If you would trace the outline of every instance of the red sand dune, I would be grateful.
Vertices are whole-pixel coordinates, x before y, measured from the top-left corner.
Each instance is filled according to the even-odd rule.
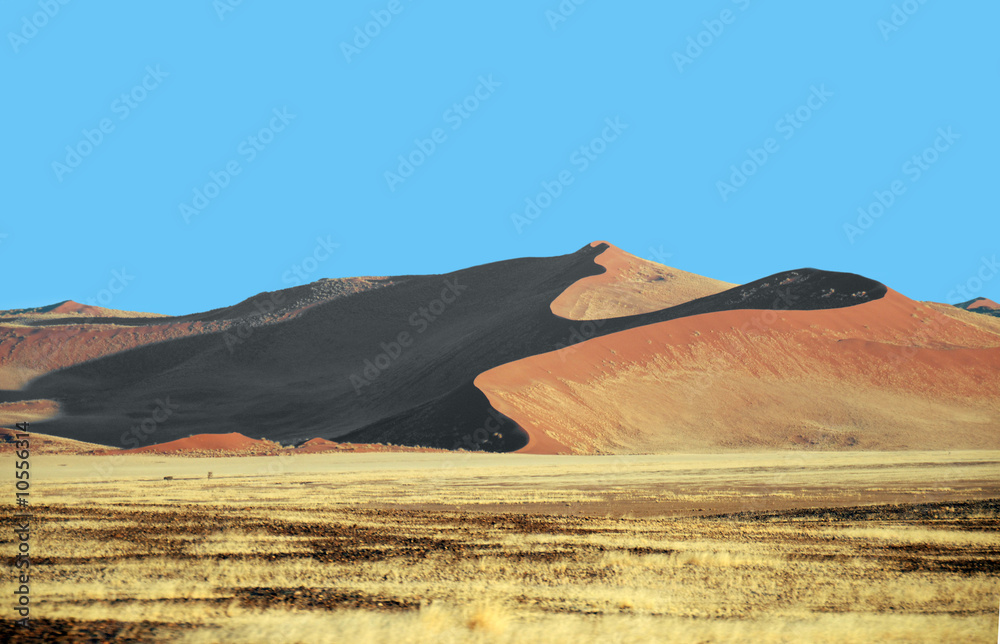
[[[99,307],[82,304],[69,300],[57,305],[47,310],[46,313],[55,314],[79,314],[84,316],[97,317],[113,316],[116,312]]]
[[[125,351],[170,340],[228,330],[248,322],[253,328],[291,319],[319,303],[392,284],[387,278],[362,277],[333,280],[327,279],[273,293],[262,293],[233,306],[181,317],[170,317],[157,314],[128,312],[80,304],[69,300],[53,306],[0,312],[0,389],[21,389],[30,381],[47,373]]]
[[[966,307],[968,310],[981,309],[993,310],[994,311],[1000,310],[1000,305],[990,299],[984,298],[978,298],[971,303]]]
[[[534,452],[628,452],[795,448],[937,448],[997,446],[1000,318],[910,300],[863,276],[805,268],[781,272],[735,288],[642,260],[600,242],[566,255],[495,262],[443,275],[331,280],[257,296],[234,306],[178,318],[84,318],[73,312],[0,312],[0,390],[0,401],[58,400],[58,414],[37,427],[53,434],[113,445],[164,398],[172,401],[173,413],[153,437],[167,442],[144,451],[201,455],[400,450],[396,445]],[[246,436],[294,443],[324,435],[342,443],[312,439],[297,451]]]
[[[253,439],[247,437],[239,433],[234,432],[225,434],[200,434],[168,442],[134,449],[117,451],[116,453],[140,453],[173,454],[192,452],[198,453],[211,452],[220,452],[229,454],[244,453],[277,453],[281,450],[280,446],[269,441]]]
[[[181,324],[153,324],[146,326],[127,326],[92,324],[63,324],[52,326],[25,326],[0,324],[0,389],[18,389],[40,375],[105,356],[163,341],[202,333],[218,329],[199,322],[189,322]]]
[[[618,317],[656,311],[729,289],[735,285],[669,267],[637,257],[605,242],[592,242],[591,247],[607,244],[608,248],[596,258],[595,262],[606,269],[604,273],[580,279],[560,294],[551,304],[552,313],[573,320],[592,320]]]
[[[531,435],[525,453],[693,451],[806,447],[892,449],[1000,448],[1000,334],[969,325],[892,291],[884,298],[847,308],[815,311],[731,311],[698,315],[627,330],[496,367],[474,381],[498,411],[512,418]]]

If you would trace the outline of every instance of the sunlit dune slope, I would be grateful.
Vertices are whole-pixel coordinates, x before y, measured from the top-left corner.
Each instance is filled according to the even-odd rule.
[[[722,311],[652,324],[589,340],[561,350],[502,365],[475,379],[494,407],[518,423],[531,437],[524,453],[595,452],[706,451],[725,449],[840,448],[894,449],[999,448],[1000,437],[1000,334],[972,325],[889,291],[885,298],[832,310]]]
[[[619,317],[656,311],[727,290],[735,285],[672,268],[637,257],[605,242],[594,242],[591,246],[607,245],[607,249],[595,258],[595,263],[605,268],[603,273],[578,280],[557,297],[551,305],[552,312],[564,318],[574,320],[592,320]]]
[[[573,321],[552,313],[552,302],[577,282],[606,270],[594,261],[610,248],[598,243],[563,256],[509,260],[440,275],[397,277],[370,288],[290,310],[285,307],[231,324],[232,308],[167,320],[159,324],[228,324],[219,330],[162,341],[90,360],[38,377],[20,391],[3,392],[7,400],[50,399],[59,402],[60,415],[42,424],[40,431],[116,446],[133,427],[153,424],[161,401],[170,402],[171,414],[142,435],[146,443],[161,443],[193,434],[239,432],[253,438],[266,438],[294,444],[317,437],[343,442],[508,451],[524,448],[529,434],[492,407],[473,380],[490,369],[592,338],[681,318],[722,311],[778,308],[830,310],[883,298],[886,287],[862,276],[807,269],[787,271],[731,289],[654,311],[602,320]],[[292,292],[259,295],[253,310],[277,298],[298,301]]]

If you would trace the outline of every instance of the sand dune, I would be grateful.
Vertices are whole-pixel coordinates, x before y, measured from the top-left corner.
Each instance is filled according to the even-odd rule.
[[[254,329],[294,318],[317,304],[390,284],[387,278],[364,278],[326,279],[282,291],[261,293],[233,306],[196,314],[175,317],[146,313],[134,313],[84,305],[69,301],[52,306],[0,312],[0,389],[16,390],[41,375],[110,355],[178,338],[234,330],[236,341]]]
[[[956,306],[967,311],[1000,317],[1000,306],[995,301],[981,297],[970,301],[958,304]]]
[[[23,309],[16,309],[0,311],[0,321],[7,322],[35,322],[65,317],[74,318],[112,318],[116,317],[127,318],[143,318],[166,317],[160,314],[118,310],[92,305],[82,304],[69,300],[48,306]]]
[[[730,311],[698,315],[633,329],[595,339],[558,351],[503,365],[480,376],[476,381],[495,407],[523,427],[531,437],[524,453],[692,451],[809,447],[878,449],[951,448],[997,449],[1000,438],[1000,335],[966,324],[892,291],[884,298],[851,307],[821,311]]]
[[[855,447],[888,448],[911,436],[916,448],[946,444],[929,429],[947,427],[958,443],[987,444],[981,427],[995,423],[997,319],[942,305],[915,303],[863,276],[805,268],[786,271],[735,287],[642,260],[600,241],[567,255],[496,262],[443,275],[328,280],[256,296],[234,306],[178,317],[88,317],[68,309],[0,317],[0,405],[52,400],[37,431],[118,447],[124,436],[146,435],[145,445],[197,435],[238,433],[253,441],[265,437],[317,451],[348,444],[501,451],[643,451],[685,449]],[[915,353],[898,367],[892,357],[912,346]],[[155,432],[134,432],[135,427],[155,427]]]
[[[605,268],[603,273],[578,280],[563,292],[552,302],[551,309],[556,315],[573,320],[593,320],[620,317],[656,311],[727,290],[735,285],[675,269],[637,257],[605,242],[592,242],[591,247],[607,246],[606,250],[595,258],[595,263]]]
[[[199,434],[176,440],[127,450],[116,450],[115,453],[196,454],[233,455],[262,454],[274,454],[281,451],[281,446],[270,441],[252,439],[239,433],[233,432],[225,434]]]
[[[107,447],[97,444],[84,442],[66,438],[41,434],[34,432],[34,426],[29,424],[30,435],[29,448],[32,456],[37,456],[41,454],[93,454],[106,451]],[[20,449],[17,443],[17,430],[4,427],[0,427],[0,453],[12,454]]]

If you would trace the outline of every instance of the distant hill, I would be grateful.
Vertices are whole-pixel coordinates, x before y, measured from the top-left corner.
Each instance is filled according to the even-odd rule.
[[[989,299],[980,297],[954,306],[968,311],[992,316],[996,317],[1000,317],[1000,305]]]

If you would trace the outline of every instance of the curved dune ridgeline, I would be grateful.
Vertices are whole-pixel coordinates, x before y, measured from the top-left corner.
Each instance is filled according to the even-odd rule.
[[[475,382],[497,409],[513,419],[532,436],[524,452],[622,453],[675,451],[704,452],[732,449],[834,448],[843,449],[996,449],[1000,440],[1000,336],[953,319],[891,291],[885,298],[847,308],[816,311],[721,311],[652,324],[595,339],[558,351],[503,365],[481,375]]]
[[[634,256],[604,242],[593,242],[591,246],[608,246],[596,259],[595,263],[605,268],[604,272],[574,282],[552,302],[551,309],[558,316],[573,320],[594,320],[625,316],[656,311],[727,290],[736,285],[679,270]]]
[[[33,380],[8,378],[0,401],[52,400],[58,403],[59,415],[32,428],[45,433],[118,447],[163,443],[196,434],[239,434],[296,444],[310,439],[497,451],[576,452],[727,448],[892,445],[893,424],[910,417],[871,411],[920,402],[926,423],[954,421],[960,434],[997,419],[991,407],[978,401],[990,392],[1000,334],[962,320],[917,304],[862,276],[809,269],[787,271],[736,287],[647,262],[601,242],[565,256],[504,261],[440,275],[331,280],[261,295],[233,307],[177,318],[87,318],[72,325],[37,319],[11,322],[8,334],[63,333],[66,361],[34,367]],[[894,349],[912,345],[916,336],[917,355],[902,367],[909,385],[897,385],[883,364]],[[907,388],[953,377],[957,390],[941,387],[920,399]],[[0,357],[28,350],[8,335],[0,341]],[[956,402],[962,394],[976,401],[961,414]],[[806,393],[818,395],[815,411],[805,404]],[[878,441],[868,428],[880,423],[885,428]],[[13,359],[11,369],[33,364]],[[948,321],[922,323],[920,316]],[[121,344],[95,339],[122,338]]]

